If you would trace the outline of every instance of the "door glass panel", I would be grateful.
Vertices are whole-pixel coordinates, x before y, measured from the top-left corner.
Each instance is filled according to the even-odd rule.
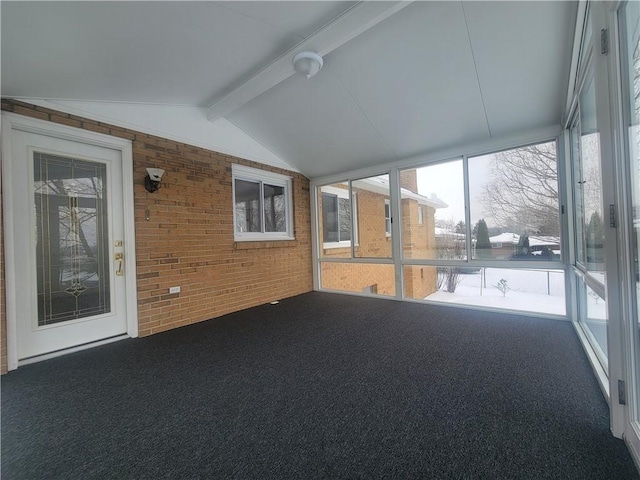
[[[34,152],[34,181],[35,203],[38,327],[110,312],[110,275],[106,183],[106,164],[61,157],[44,153]]]

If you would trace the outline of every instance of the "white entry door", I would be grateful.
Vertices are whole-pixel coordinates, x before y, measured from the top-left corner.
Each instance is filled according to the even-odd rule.
[[[11,210],[6,235],[10,237],[12,259],[7,257],[7,284],[13,282],[11,290],[15,320],[17,360],[22,361],[43,355],[128,334],[126,270],[134,260],[133,250],[128,258],[126,249],[123,195],[123,154],[121,150],[31,131],[12,130],[10,134],[10,149],[9,166],[4,171],[10,183],[9,201]]]

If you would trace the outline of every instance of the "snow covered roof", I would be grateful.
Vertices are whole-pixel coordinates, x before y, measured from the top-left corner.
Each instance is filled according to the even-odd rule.
[[[505,232],[505,233],[490,237],[490,243],[511,243],[518,244],[520,236],[518,234]]]

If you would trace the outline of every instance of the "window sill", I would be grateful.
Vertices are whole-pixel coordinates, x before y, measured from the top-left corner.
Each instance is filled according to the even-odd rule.
[[[298,242],[294,239],[289,239],[285,240],[263,240],[249,241],[245,240],[241,241],[236,240],[234,243],[234,250],[268,249],[273,248],[288,248],[297,246]]]
[[[344,242],[327,242],[323,243],[323,249],[327,250],[330,249],[345,248],[349,248],[351,247],[351,243],[350,241],[346,241]]]

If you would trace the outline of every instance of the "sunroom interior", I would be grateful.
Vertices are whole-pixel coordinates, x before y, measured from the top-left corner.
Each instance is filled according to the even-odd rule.
[[[638,332],[640,195],[640,5],[636,2],[407,1],[399,2],[2,2],[2,293],[0,358],[2,373],[65,354],[131,337],[144,337],[314,291],[442,306],[463,311],[501,312],[572,323],[609,408],[611,434],[624,440],[636,464],[640,463],[640,339]],[[156,190],[147,188],[148,168],[162,169]],[[320,64],[313,55],[294,63],[301,51],[320,56]]]

